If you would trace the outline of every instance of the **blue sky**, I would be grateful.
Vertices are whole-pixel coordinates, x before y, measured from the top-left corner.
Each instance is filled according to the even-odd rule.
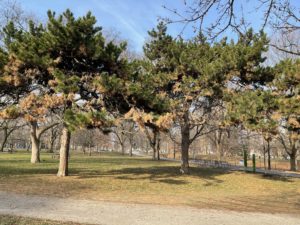
[[[41,20],[45,20],[47,10],[50,9],[59,13],[68,8],[77,16],[82,16],[88,11],[92,11],[93,15],[95,15],[98,21],[98,24],[104,28],[104,30],[113,30],[119,32],[121,37],[129,42],[129,46],[134,50],[138,52],[142,52],[142,47],[147,38],[147,31],[153,28],[157,25],[159,17],[174,17],[174,15],[162,7],[164,5],[170,8],[178,9],[182,11],[184,7],[183,0],[47,0],[19,0],[19,1],[24,9],[34,14]],[[258,2],[251,0],[240,0],[243,5],[242,6],[247,12],[244,16],[252,21],[251,25],[256,29],[262,22],[256,18],[261,18],[260,13],[255,13],[255,6],[253,2]],[[182,24],[174,24],[169,27],[169,33],[176,36],[182,31]],[[194,34],[191,28],[185,31],[185,36],[190,37]],[[217,16],[213,13],[209,15],[210,22]],[[291,0],[299,4],[300,0]],[[227,36],[232,36],[231,32],[227,32]]]
[[[68,8],[77,16],[85,15],[87,11],[91,11],[96,16],[99,25],[101,25],[104,29],[116,31],[120,33],[121,37],[129,41],[130,46],[136,51],[142,51],[142,47],[147,37],[147,31],[155,27],[157,23],[159,16],[164,16],[162,17],[170,16],[170,13],[161,6],[166,5],[173,8],[182,7],[182,0],[74,0],[70,1],[54,0],[49,1],[37,0],[21,0],[19,1],[24,9],[36,15],[41,20],[45,20],[47,10],[50,9],[59,13]],[[170,33],[174,34],[178,33],[179,27],[177,26],[170,26]]]

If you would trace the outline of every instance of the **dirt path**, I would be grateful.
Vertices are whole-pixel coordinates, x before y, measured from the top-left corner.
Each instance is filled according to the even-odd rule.
[[[178,207],[155,205],[127,204],[106,202],[55,198],[32,196],[17,195],[4,192],[0,192],[0,214],[6,214],[64,221],[70,221],[106,225],[183,225],[181,224],[190,225],[255,225],[259,224],[270,225],[300,225],[300,217],[288,215],[278,215],[255,213],[242,213],[238,212],[198,209],[187,207]]]

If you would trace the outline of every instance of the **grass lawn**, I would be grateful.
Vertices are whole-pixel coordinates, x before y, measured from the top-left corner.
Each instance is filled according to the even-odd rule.
[[[0,225],[84,225],[82,224],[75,223],[69,222],[59,222],[47,220],[39,219],[28,218],[16,216],[0,215]]]
[[[147,158],[137,157],[132,158],[114,153],[110,153],[94,156],[72,155],[70,162],[70,176],[63,178],[56,177],[58,159],[51,159],[51,154],[42,154],[42,163],[34,165],[30,164],[30,153],[16,153],[12,154],[2,153],[0,157],[0,190],[4,191],[27,194],[74,198],[79,199],[104,200],[108,201],[174,205],[183,205],[204,208],[225,209],[229,210],[300,214],[300,179],[272,177],[264,177],[263,175],[229,171],[220,169],[205,169],[192,167],[190,175],[180,175],[179,166],[177,162],[153,161]]]

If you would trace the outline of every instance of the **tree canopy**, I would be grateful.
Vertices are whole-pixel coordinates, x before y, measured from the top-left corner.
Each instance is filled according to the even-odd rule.
[[[108,127],[118,126],[124,120],[132,120],[138,123],[145,132],[154,150],[159,147],[159,132],[167,132],[173,127],[180,129],[181,158],[181,173],[189,173],[189,147],[198,137],[228,126],[240,125],[250,131],[260,133],[268,143],[283,129],[290,133],[295,142],[299,142],[299,70],[300,60],[287,59],[273,66],[265,65],[265,54],[268,49],[269,40],[263,31],[256,33],[250,28],[235,41],[224,38],[210,43],[208,36],[201,32],[195,37],[187,40],[169,35],[166,24],[160,22],[157,27],[148,32],[150,40],[144,44],[144,57],[139,59],[129,59],[126,55],[126,42],[115,43],[105,39],[95,17],[89,11],[85,16],[76,17],[69,9],[59,15],[49,10],[47,23],[43,25],[29,21],[27,29],[22,29],[12,21],[3,28],[4,44],[0,49],[0,84],[1,118],[19,117],[27,121],[31,127],[31,133],[39,133],[57,124],[62,124],[59,176],[68,176],[68,160],[71,132],[79,128],[99,128],[103,130]],[[40,126],[50,115],[55,115],[56,122],[39,130]],[[217,116],[221,119],[217,122],[213,120]],[[151,138],[148,128],[153,133]]]

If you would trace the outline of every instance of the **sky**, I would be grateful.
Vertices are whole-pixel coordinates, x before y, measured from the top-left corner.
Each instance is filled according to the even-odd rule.
[[[120,38],[124,39],[129,42],[129,46],[133,51],[142,52],[142,47],[147,39],[147,32],[156,26],[159,18],[175,18],[175,15],[164,8],[163,6],[180,11],[184,10],[184,0],[46,0],[19,0],[20,3],[23,9],[35,15],[40,21],[45,21],[47,17],[46,12],[50,9],[55,12],[60,13],[64,11],[68,8],[77,16],[83,16],[89,11],[91,11],[98,21],[98,25],[103,27],[104,31],[109,31],[119,34]],[[258,18],[262,17],[261,13],[256,13],[255,10],[254,0],[240,0],[244,9],[247,9],[247,13],[244,16],[253,22],[251,25],[255,28],[260,27],[261,22]],[[182,30],[183,26],[182,24],[173,24],[169,26],[169,33],[175,36],[179,35]],[[193,29],[190,27],[184,31],[184,36],[188,38],[194,35]],[[208,22],[210,23],[215,19],[216,15],[213,13],[208,16]],[[300,6],[300,0],[291,0],[293,1]],[[232,33],[229,31],[225,34],[231,38]],[[192,0],[187,0],[191,2]]]
[[[77,16],[85,15],[90,10],[97,19],[99,25],[105,30],[120,34],[121,38],[126,39],[134,50],[140,52],[144,43],[147,38],[147,31],[157,26],[159,16],[160,17],[169,17],[171,14],[161,6],[166,5],[169,7],[176,8],[182,7],[182,0],[71,0],[53,0],[49,1],[39,0],[19,0],[21,6],[27,11],[34,14],[39,20],[45,20],[47,10],[50,9],[58,13],[65,11],[68,7]],[[179,28],[180,27],[170,27],[170,33],[174,34],[178,33]]]

